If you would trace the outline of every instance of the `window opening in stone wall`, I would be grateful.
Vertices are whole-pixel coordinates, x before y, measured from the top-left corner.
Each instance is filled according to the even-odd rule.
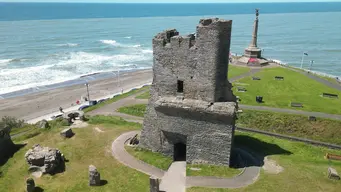
[[[177,82],[177,92],[179,93],[183,93],[183,81],[179,80]]]
[[[178,143],[174,145],[174,149],[173,160],[176,161],[186,161],[186,145],[182,143]]]

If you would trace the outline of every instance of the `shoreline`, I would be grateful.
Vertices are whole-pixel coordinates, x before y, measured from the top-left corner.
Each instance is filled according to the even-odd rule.
[[[2,99],[6,99],[18,97],[37,93],[51,90],[60,88],[64,88],[76,85],[80,85],[82,84],[95,82],[100,80],[104,80],[108,79],[117,78],[118,71],[116,70],[117,71],[103,72],[98,72],[82,75],[77,78],[60,82],[38,86],[22,89],[5,93],[0,93],[0,100]],[[148,70],[152,68],[147,68],[145,69],[131,69],[121,70],[119,73],[121,77],[124,73],[129,73],[144,70]]]
[[[79,84],[42,91],[10,98],[0,99],[0,118],[7,116],[12,116],[27,121],[50,114],[52,114],[59,111],[59,107],[66,109],[73,107],[79,107],[83,104],[77,105],[76,100],[81,100],[81,97],[87,94],[86,86],[83,83]],[[118,84],[117,77],[105,78],[107,79],[94,80],[89,83],[89,87],[90,99],[105,97],[115,94],[119,92],[129,90],[134,87],[135,87],[152,82],[152,69],[146,69],[144,70],[137,70],[120,74],[120,84]]]

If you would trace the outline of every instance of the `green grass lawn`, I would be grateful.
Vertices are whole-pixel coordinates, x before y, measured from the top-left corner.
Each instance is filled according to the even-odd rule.
[[[99,108],[105,105],[115,102],[119,100],[127,97],[138,93],[146,90],[150,90],[149,89],[150,86],[146,86],[139,89],[136,89],[120,95],[114,97],[104,102],[100,103],[96,105],[94,105],[85,109],[84,108],[84,112],[89,112]]]
[[[66,164],[66,171],[52,176],[45,175],[38,179],[35,179],[36,185],[47,191],[64,191],[68,192],[89,191],[99,191],[110,192],[114,190],[118,192],[129,191],[143,192],[149,190],[149,177],[146,175],[125,166],[114,159],[111,152],[111,145],[115,138],[124,132],[134,130],[141,130],[140,124],[126,122],[120,118],[107,116],[94,116],[88,121],[90,125],[85,128],[72,129],[76,133],[71,139],[62,139],[58,133],[64,128],[55,126],[48,130],[43,131],[38,135],[30,139],[26,140],[27,145],[20,150],[4,165],[0,169],[1,174],[0,183],[0,191],[24,191],[25,183],[25,178],[30,177],[27,172],[28,166],[24,159],[24,155],[29,148],[38,143],[44,146],[59,148],[69,161]],[[276,175],[262,171],[260,177],[257,182],[247,187],[239,189],[219,189],[191,188],[186,191],[190,192],[237,191],[275,191],[279,192],[294,191],[338,191],[341,187],[341,182],[327,179],[327,174],[328,162],[323,157],[327,152],[335,154],[341,154],[341,151],[330,150],[325,148],[312,146],[300,143],[283,140],[257,134],[241,133],[237,132],[234,141],[237,147],[243,146],[252,150],[262,156],[268,156],[284,168],[283,172]],[[109,181],[106,185],[98,187],[88,187],[88,166],[91,164],[95,165],[101,174],[101,179]],[[155,157],[154,153],[145,155],[143,151],[137,151],[140,159],[147,158],[152,162],[156,162],[158,157],[163,160],[159,162],[159,167],[165,169],[170,162],[159,156]],[[227,173],[220,168],[207,167],[199,172],[191,173],[187,170],[189,175],[209,175],[213,174],[222,175]],[[331,164],[341,174],[341,162],[332,161]],[[95,127],[100,129],[105,132],[96,132]]]
[[[306,138],[314,140],[337,144],[341,145],[341,121],[326,119],[319,118],[315,121],[309,121],[307,116],[295,115],[280,113],[260,111],[248,110],[243,110],[243,113],[238,114],[237,125],[242,127],[251,128],[277,133],[294,136]]]
[[[150,94],[149,90],[145,92],[137,96],[136,95],[136,99],[149,99],[150,98]]]
[[[137,105],[133,105],[122,107],[116,110],[118,111],[118,112],[127,114],[140,117],[143,117],[146,110],[146,104],[135,104]]]
[[[186,175],[189,176],[208,176],[227,177],[231,177],[236,175],[240,173],[241,171],[242,170],[230,168],[225,166],[201,165],[187,164]],[[126,149],[129,153],[138,159],[154,166],[158,168],[167,171],[172,162],[172,158],[167,156],[165,156],[159,153],[154,153],[154,152],[136,147],[131,147],[127,146]],[[189,168],[198,168],[202,170],[192,170]]]
[[[24,158],[26,151],[34,145],[38,143],[44,146],[52,147],[60,149],[61,151],[69,161],[66,164],[66,172],[53,175],[45,175],[40,178],[35,180],[36,185],[47,191],[74,192],[87,191],[91,192],[134,191],[143,192],[149,190],[149,177],[144,174],[127,167],[116,161],[111,152],[111,145],[115,138],[124,132],[134,130],[139,130],[142,125],[127,122],[115,117],[95,116],[89,120],[90,126],[85,128],[74,128],[75,135],[69,139],[62,139],[58,133],[64,128],[58,127],[45,131],[34,137],[27,140],[27,145],[17,152],[4,166],[0,167],[0,171],[2,175],[0,179],[0,192],[5,192],[24,191],[25,185],[25,178],[30,176],[27,172],[28,166]],[[103,180],[107,180],[108,184],[98,187],[88,187],[88,166],[91,164],[95,165],[100,173]],[[94,129],[96,127],[106,132],[100,133]]]
[[[279,192],[298,191],[302,192],[321,191],[339,191],[341,187],[341,182],[327,179],[327,170],[330,164],[324,158],[325,153],[328,152],[335,154],[341,154],[341,151],[330,150],[326,148],[312,146],[305,144],[275,138],[258,134],[238,133],[235,135],[235,144],[238,146],[245,146],[263,156],[267,156],[271,159],[276,161],[279,165],[283,167],[284,171],[278,174],[267,173],[263,169],[259,178],[255,183],[244,188],[236,189],[224,189],[202,188],[194,187],[186,190],[189,192],[228,192],[232,191],[239,192],[253,192],[274,191]],[[341,170],[341,162],[333,161],[332,160],[331,164],[340,174]]]
[[[241,98],[240,104],[275,107],[282,108],[289,108],[293,109],[290,105],[291,102],[298,102],[303,104],[303,108],[299,108],[299,110],[322,112],[334,114],[341,114],[341,99],[324,98],[320,95],[324,92],[337,94],[341,96],[341,91],[336,90],[328,87],[307,77],[302,74],[283,68],[279,67],[277,68],[266,68],[254,75],[260,77],[261,81],[254,81],[251,77],[247,77],[235,82],[233,90],[235,94]],[[254,98],[259,95],[263,97],[264,103],[258,104]],[[248,90],[245,92],[237,92],[237,86],[245,87]],[[274,79],[275,76],[284,76],[284,81]]]
[[[319,141],[337,144],[341,145],[341,121],[329,119],[317,118],[317,121],[309,121],[307,116],[295,115],[283,113],[268,112],[264,111],[247,110],[243,110],[243,113],[238,113],[238,118],[236,122],[238,126],[257,129],[270,132],[293,136],[301,137]],[[120,108],[119,111],[120,112],[136,116],[143,117],[146,108],[146,104],[140,104],[138,105],[133,105]]]
[[[248,73],[250,70],[251,69],[247,67],[243,67],[232,65],[227,66],[229,67],[228,72],[228,78],[232,78],[243,74],[246,73]]]

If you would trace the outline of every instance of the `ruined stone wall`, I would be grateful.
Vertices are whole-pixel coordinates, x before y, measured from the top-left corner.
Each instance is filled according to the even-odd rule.
[[[144,121],[140,142],[140,146],[169,155],[173,152],[172,146],[177,142],[181,142],[187,144],[187,161],[192,162],[208,162],[214,164],[228,164],[229,156],[234,131],[235,109],[236,111],[235,97],[232,93],[230,84],[227,79],[228,63],[232,21],[221,20],[217,19],[205,19],[200,21],[196,31],[196,35],[179,36],[179,33],[175,29],[162,32],[155,36],[153,40],[153,52],[154,56],[153,73],[153,80],[150,92],[151,94]],[[225,114],[215,102],[225,102],[229,113]],[[178,86],[179,81],[183,82],[183,91],[179,93]],[[213,160],[213,154],[215,149],[217,150],[215,155],[221,154],[220,158]],[[185,110],[194,107],[197,106],[196,110]],[[204,153],[208,153],[205,158]],[[176,100],[179,102],[172,102]]]
[[[11,150],[14,145],[14,144],[11,139],[10,134],[3,130],[0,130],[0,163],[3,159],[7,158],[8,154],[10,154]]]

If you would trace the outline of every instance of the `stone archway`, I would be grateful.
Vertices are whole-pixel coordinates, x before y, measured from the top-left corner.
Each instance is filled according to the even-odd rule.
[[[186,161],[186,145],[182,143],[176,143],[175,145],[174,143],[174,147],[173,160],[176,161]]]

